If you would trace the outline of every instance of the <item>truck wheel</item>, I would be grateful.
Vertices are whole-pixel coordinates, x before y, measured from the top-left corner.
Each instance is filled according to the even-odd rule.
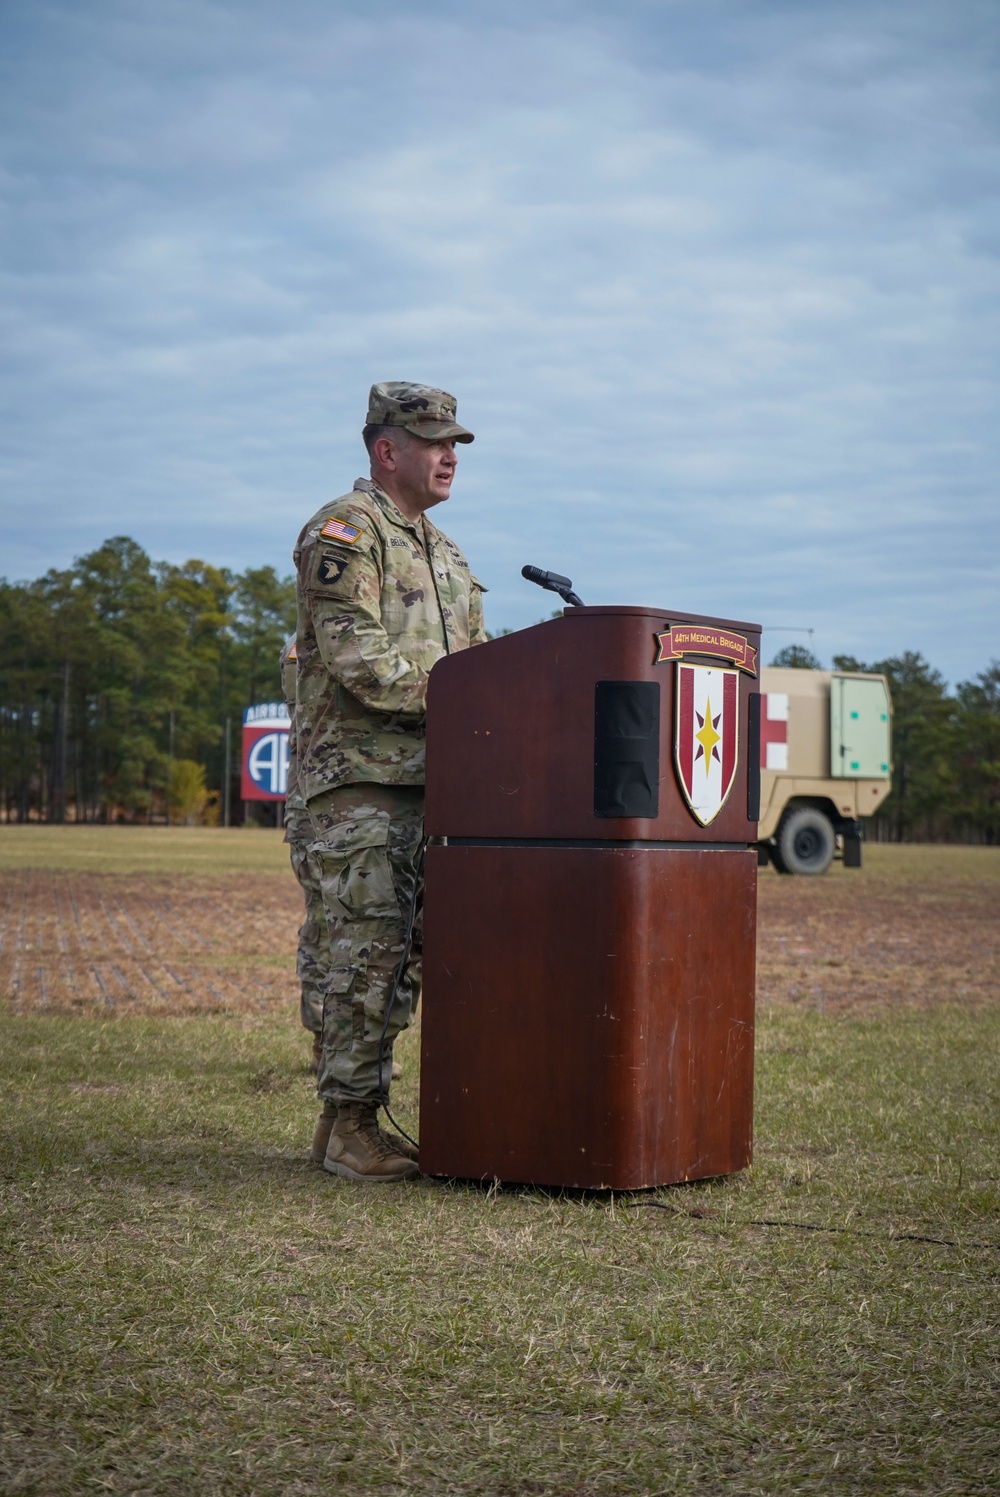
[[[782,872],[791,874],[818,875],[826,872],[832,863],[835,849],[835,834],[832,824],[822,812],[810,807],[802,807],[791,812],[783,821],[777,833],[775,862]]]

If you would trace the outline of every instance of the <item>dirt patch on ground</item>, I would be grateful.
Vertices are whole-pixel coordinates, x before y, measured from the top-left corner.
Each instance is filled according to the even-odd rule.
[[[292,877],[271,876],[200,879],[187,876],[133,876],[66,874],[31,869],[0,874],[0,990],[18,1011],[175,1014],[288,1008],[297,1002],[295,958],[297,928],[302,919],[302,896]]]
[[[910,882],[903,884],[845,874],[819,879],[788,878],[762,873],[758,901],[758,1002],[783,1002],[834,1012],[901,1006],[925,1007],[942,1003],[979,1005],[1000,1000],[1000,883]]]
[[[296,933],[302,917],[301,893],[292,878],[272,875],[224,877],[94,875],[21,870],[0,874],[0,991],[19,1012],[183,1014],[228,1011],[294,1011],[298,1001],[295,961]],[[778,877],[771,871],[762,873],[759,892],[758,999],[838,1012],[953,1002],[968,1005],[998,1002],[1000,995],[1000,883],[893,882],[845,874],[815,880]]]

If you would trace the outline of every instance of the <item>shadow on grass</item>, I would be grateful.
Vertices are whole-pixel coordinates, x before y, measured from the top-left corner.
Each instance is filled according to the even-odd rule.
[[[282,1147],[261,1137],[258,1118],[231,1116],[218,1130],[205,1120],[186,1130],[128,1094],[128,1087],[99,1084],[83,1095],[89,1107],[60,1112],[50,1127],[39,1127],[39,1118],[26,1118],[0,1131],[0,1177],[13,1186],[73,1181],[81,1190],[135,1188],[221,1195],[245,1192],[248,1185],[300,1192],[334,1180],[309,1160],[311,1114],[303,1113],[301,1143]],[[644,1190],[597,1190],[514,1182],[423,1176],[417,1187],[485,1203],[495,1199],[535,1201],[541,1204],[570,1204],[603,1212],[618,1205],[653,1204],[659,1192],[667,1189],[681,1215],[705,1215],[691,1200],[697,1193],[732,1183],[735,1177],[719,1177]],[[254,1071],[245,1079],[241,1111],[256,1097],[288,1106],[287,1092],[311,1078]],[[400,1185],[400,1191],[412,1191],[413,1185]],[[347,1189],[367,1190],[347,1182]]]
[[[646,1188],[616,1190],[544,1185],[527,1182],[505,1182],[495,1179],[464,1179],[456,1177],[431,1177],[436,1185],[455,1193],[481,1197],[484,1201],[494,1198],[536,1199],[541,1202],[567,1203],[598,1208],[603,1211],[617,1204],[654,1204],[657,1192],[665,1190],[675,1193],[689,1193],[708,1188],[725,1186],[735,1181],[738,1176],[715,1176]]]

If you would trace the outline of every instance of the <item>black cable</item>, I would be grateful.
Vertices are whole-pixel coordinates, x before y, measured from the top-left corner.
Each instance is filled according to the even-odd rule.
[[[946,1246],[1000,1250],[1000,1243],[971,1242],[965,1243],[913,1233],[899,1233],[887,1235],[863,1229],[775,1219],[752,1219],[743,1222],[733,1221],[726,1225],[788,1228],[806,1231],[843,1234],[890,1242],[899,1241],[913,1241]],[[689,1213],[659,1201],[633,1201],[618,1204],[624,1209],[637,1208],[659,1209],[675,1215],[689,1217]]]
[[[426,835],[422,840],[415,868],[413,889],[410,901],[402,954],[394,976],[388,999],[378,1046],[378,1077],[379,1087],[378,1104],[402,1137],[419,1149],[418,1141],[412,1138],[393,1116],[388,1105],[388,1090],[385,1085],[383,1072],[385,1040],[399,985],[410,955],[424,858],[428,840]]]
[[[744,1224],[761,1227],[788,1227],[800,1230],[845,1234],[879,1240],[894,1241],[914,1241],[955,1247],[961,1245],[951,1239],[940,1239],[915,1233],[891,1233],[886,1238],[881,1233],[854,1228],[766,1219],[751,1219]],[[971,1244],[975,1246],[987,1246],[984,1244]]]

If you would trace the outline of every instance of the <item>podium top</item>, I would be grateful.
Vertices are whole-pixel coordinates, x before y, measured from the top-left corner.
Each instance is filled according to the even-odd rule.
[[[624,606],[569,607],[563,615],[441,660],[431,671],[428,696],[426,829],[429,835],[452,838],[746,845],[756,837],[756,790],[759,783],[759,748],[752,735],[751,699],[758,695],[759,625],[677,610]]]
[[[691,613],[683,610],[676,610],[640,605],[590,605],[581,607],[567,606],[563,615],[564,618],[600,615],[632,615],[701,625],[718,626],[760,636],[763,626],[759,624]],[[542,621],[549,624],[555,620]]]

